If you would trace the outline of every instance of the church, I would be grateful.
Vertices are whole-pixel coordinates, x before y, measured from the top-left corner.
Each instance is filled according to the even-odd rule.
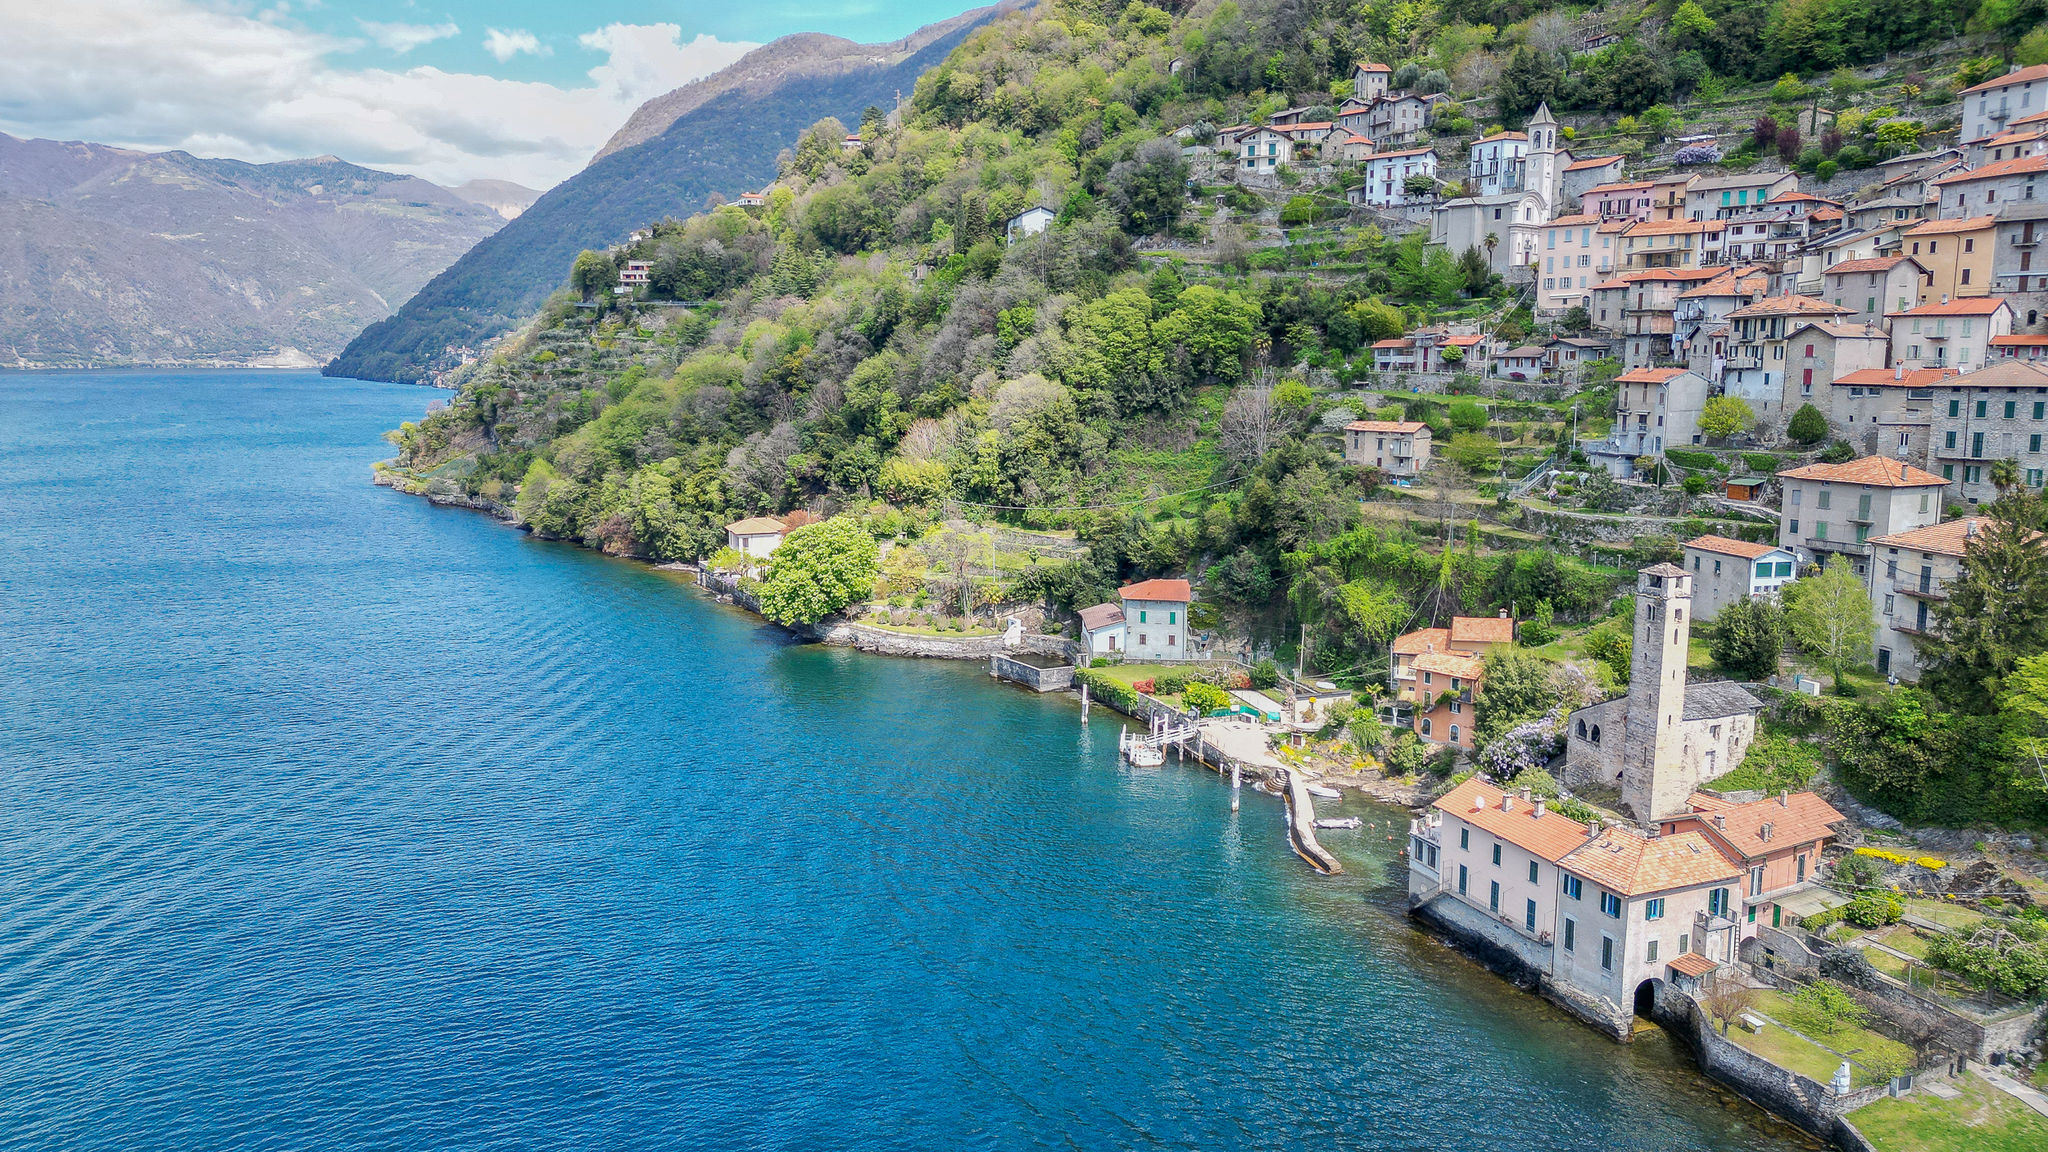
[[[1739,766],[1756,734],[1760,700],[1732,682],[1687,684],[1686,667],[1693,598],[1692,575],[1674,564],[1662,563],[1639,570],[1629,690],[1624,696],[1579,710],[1568,716],[1565,780],[1569,786],[1619,787],[1621,809],[1644,825],[1690,813],[1690,797],[1702,786]]]

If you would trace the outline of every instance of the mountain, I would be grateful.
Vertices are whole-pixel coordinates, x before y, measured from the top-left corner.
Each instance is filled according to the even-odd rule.
[[[504,224],[498,213],[421,179],[364,168],[329,157],[262,164],[0,135],[0,366],[264,364],[310,366],[329,356],[363,325],[387,316],[457,255]]]
[[[899,92],[908,95],[920,74],[941,61],[974,30],[1000,14],[1027,6],[1031,0],[1005,0],[921,31],[893,45],[828,49],[826,36],[785,37],[756,50],[718,75],[649,102],[584,171],[557,186],[427,284],[399,312],[364,329],[325,370],[332,375],[414,382],[456,362],[449,349],[472,347],[532,313],[561,282],[562,272],[580,250],[611,245],[652,220],[695,213],[714,192],[729,198],[766,183],[776,175],[776,155],[811,124],[830,115],[855,124],[866,106],[893,107]]]
[[[486,179],[474,179],[449,189],[464,200],[490,208],[507,220],[514,219],[534,203],[543,193],[509,181]]]

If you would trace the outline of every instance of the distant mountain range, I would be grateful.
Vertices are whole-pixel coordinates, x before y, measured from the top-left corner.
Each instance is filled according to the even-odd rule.
[[[486,179],[475,179],[453,187],[449,190],[462,199],[489,207],[508,220],[518,216],[541,196],[542,192],[509,181]]]
[[[262,164],[0,135],[0,367],[143,365],[313,365],[327,359],[365,325],[387,316],[460,254],[504,225],[531,191],[493,182],[464,196],[417,178],[359,167],[330,157]]]
[[[1033,0],[1007,0],[925,28],[894,44],[866,45],[818,34],[801,34],[772,41],[721,72],[650,101],[639,109],[583,171],[542,195],[532,206],[434,278],[391,317],[370,325],[324,369],[331,375],[403,381],[421,380],[457,362],[457,353],[502,332],[539,307],[581,249],[606,247],[647,222],[699,212],[713,193],[733,198],[775,178],[777,154],[813,122],[832,115],[852,124],[869,105],[892,109],[899,93],[907,98],[921,72],[941,61],[974,30],[999,14],[1028,6]]]

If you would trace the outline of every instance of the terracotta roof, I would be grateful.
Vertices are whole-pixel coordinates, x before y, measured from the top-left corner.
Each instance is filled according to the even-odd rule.
[[[1631,830],[1609,827],[1558,861],[1560,867],[1624,896],[1634,896],[1694,887],[1739,878],[1742,870],[1728,852],[1699,832],[1687,831],[1651,838]]]
[[[1362,63],[1355,66],[1357,70],[1371,73],[1388,72],[1392,71],[1391,67],[1387,65],[1375,63]]]
[[[1537,357],[1541,357],[1547,354],[1547,348],[1540,346],[1530,346],[1526,345],[1511,349],[1501,354],[1500,359],[1515,359]]]
[[[1653,187],[1653,183],[1649,181],[1639,181],[1635,182],[1615,182],[1597,185],[1589,189],[1583,195],[1591,195],[1604,192],[1631,191],[1646,189]]]
[[[2048,387],[2048,368],[2030,360],[2001,358],[1994,362],[1967,374],[1956,383],[1966,383],[1972,386],[1987,386]]]
[[[1662,235],[1692,232],[1701,233],[1722,231],[1725,226],[1723,221],[1666,220],[1668,221],[1640,221],[1626,231],[1625,235]]]
[[[1079,614],[1082,630],[1090,632],[1125,622],[1120,605],[1105,603],[1082,609]]]
[[[1827,221],[1845,219],[1845,214],[1842,208],[1831,206],[1816,209],[1811,213],[1812,219],[1819,221]]]
[[[1527,134],[1519,132],[1502,132],[1476,140],[1474,145],[1504,140],[1528,140]]]
[[[1452,645],[1470,644],[1512,643],[1514,636],[1514,620],[1496,616],[1482,617],[1460,617],[1453,617],[1450,632]]]
[[[1383,160],[1435,153],[1433,146],[1399,151],[1376,153],[1368,159],[1373,160]]]
[[[1441,343],[1445,345],[1463,347],[1470,347],[1483,341],[1485,336],[1477,334],[1470,334],[1466,335],[1452,335],[1444,337]]]
[[[1184,579],[1151,579],[1120,588],[1119,596],[1126,600],[1172,601],[1189,602],[1192,598],[1190,583]]]
[[[1740,295],[1744,294],[1735,273],[1725,271],[1718,274],[1712,279],[1680,294],[1680,299],[1699,298],[1721,295]]]
[[[1405,348],[1413,346],[1413,341],[1407,338],[1388,338],[1376,342],[1371,346],[1375,349],[1386,348]]]
[[[787,528],[780,520],[769,517],[751,517],[727,524],[724,530],[739,535],[783,534]]]
[[[1988,296],[1962,298],[1940,303],[1921,305],[1904,311],[1887,313],[1888,316],[1917,316],[1986,315],[1994,314],[2000,307],[2010,307],[2002,297]]]
[[[1906,229],[1904,234],[1910,236],[1935,235],[1981,230],[1995,226],[1994,216],[1986,215],[1969,218],[1924,220]]]
[[[1593,285],[1592,290],[1624,290],[1628,287],[1630,282],[1625,279],[1617,278]]]
[[[1507,810],[1502,811],[1503,790],[1487,781],[1474,776],[1433,802],[1433,807],[1549,861],[1556,862],[1586,842],[1587,826],[1547,808],[1539,816],[1533,803],[1513,797]]]
[[[1839,207],[1841,202],[1833,201],[1808,192],[1796,191],[1784,192],[1771,198],[1766,202],[1772,205],[1795,202],[1815,202]]]
[[[1617,376],[1615,382],[1626,383],[1641,383],[1658,384],[1665,383],[1689,371],[1682,368],[1639,368]]]
[[[1833,321],[1806,321],[1795,324],[1788,333],[1788,339],[1794,334],[1809,330],[1817,330],[1828,336],[1840,339],[1857,338],[1883,340],[1889,340],[1889,334],[1882,329],[1865,324]]]
[[[1963,90],[1959,95],[1964,95],[2006,86],[2015,83],[2022,83],[2034,80],[2048,79],[2048,64],[2038,64],[2033,66],[2022,68]]]
[[[1606,166],[1622,161],[1623,157],[1617,154],[1589,158],[1575,161],[1567,166],[1565,170],[1570,171]]]
[[[1703,977],[1712,972],[1719,967],[1719,963],[1695,952],[1686,952],[1672,959],[1668,964],[1671,969],[1681,975],[1696,979]]]
[[[1625,273],[1618,278],[1625,283],[1669,281],[1673,282],[1710,280],[1723,273],[1726,269],[1706,268],[1659,268]]]
[[[1392,653],[1398,655],[1413,655],[1431,651],[1441,651],[1448,647],[1450,632],[1446,628],[1427,628],[1404,634],[1396,639],[1391,648]]]
[[[1931,487],[1946,484],[1941,478],[1918,468],[1879,456],[1868,456],[1850,462],[1838,464],[1817,463],[1781,471],[1777,475],[1781,478],[1849,483],[1879,487]]]
[[[1901,374],[1892,369],[1870,368],[1846,373],[1836,377],[1832,384],[1839,385],[1874,387],[1888,386],[1916,388],[1933,387],[1942,380],[1959,374],[1960,370],[1953,368],[1923,368],[1907,370]]]
[[[1881,272],[1888,271],[1901,263],[1914,262],[1911,257],[1903,255],[1888,256],[1850,260],[1841,262],[1824,269],[1823,275]]]
[[[2015,118],[2008,123],[2008,128],[2014,128],[2023,124],[2048,123],[2048,109],[2027,115]]]
[[[1963,556],[1968,540],[1985,531],[1992,522],[1986,517],[1966,517],[1903,532],[1872,538],[1871,543],[1954,556]]]
[[[1992,346],[2003,347],[2017,347],[2040,346],[2048,345],[2048,336],[2028,335],[2005,335],[1994,337],[1990,342]]]
[[[1446,675],[1475,684],[1484,678],[1484,663],[1477,657],[1448,652],[1435,652],[1418,655],[1412,665],[1418,670]]]
[[[1842,315],[1855,311],[1813,297],[1787,294],[1768,298],[1730,312],[1730,318],[1738,318],[1779,315]]]
[[[1815,793],[1801,792],[1782,797],[1775,796],[1702,814],[1702,823],[1714,836],[1743,857],[1761,857],[1774,848],[1784,848],[1832,837],[1830,825],[1846,818]],[[1761,831],[1766,824],[1772,829],[1767,840]]]
[[[2037,172],[2048,170],[2048,156],[2033,155],[2010,158],[1942,177],[1930,182],[1937,186]]]
[[[1778,550],[1774,545],[1749,542],[1713,535],[1704,535],[1685,542],[1683,546],[1709,552],[1738,556],[1753,560]]]
[[[1600,222],[1601,218],[1594,214],[1581,213],[1572,215],[1560,216],[1548,222],[1547,226],[1574,226]]]
[[[1372,420],[1357,420],[1344,425],[1347,431],[1361,431],[1387,433],[1413,433],[1428,427],[1424,422]]]

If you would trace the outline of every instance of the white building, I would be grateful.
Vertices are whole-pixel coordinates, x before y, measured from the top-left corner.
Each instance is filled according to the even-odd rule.
[[[1682,566],[1693,574],[1695,619],[1701,622],[1711,621],[1724,606],[1743,600],[1775,599],[1781,588],[1795,578],[1796,558],[1787,548],[1706,534],[1684,543]]]
[[[1119,589],[1124,620],[1126,655],[1133,661],[1179,661],[1189,659],[1187,611],[1192,598],[1190,583],[1184,579],[1152,579]]]
[[[1455,258],[1469,248],[1482,252],[1493,271],[1504,274],[1511,268],[1525,268],[1538,256],[1538,233],[1547,215],[1539,196],[1518,192],[1492,196],[1455,198],[1438,204],[1432,214],[1430,243],[1444,245]]]
[[[2013,311],[2002,297],[1978,296],[1919,306],[1889,314],[1892,362],[1910,367],[1953,367],[1966,372],[1992,362],[1992,340],[2012,333]]]
[[[1868,574],[1869,539],[1932,525],[1940,520],[1942,478],[1898,461],[1872,456],[1841,464],[1817,463],[1778,472],[1782,493],[1779,546],[1824,564],[1845,558],[1859,576]]]
[[[1035,205],[1012,217],[1006,222],[1006,235],[1011,242],[1045,232],[1057,218],[1057,212],[1043,205]]]
[[[1479,197],[1491,197],[1524,190],[1525,167],[1529,146],[1529,137],[1523,132],[1502,132],[1479,139],[1471,147],[1468,154],[1468,177],[1470,189]]]
[[[1966,547],[1990,522],[1984,518],[1973,516],[1873,538],[1867,582],[1878,625],[1875,641],[1875,656],[1878,672],[1916,682],[1922,670],[1916,642],[1933,627],[1932,607],[1947,596],[1946,584],[1955,577]]]
[[[1356,202],[1378,207],[1394,207],[1433,199],[1438,160],[1437,154],[1432,147],[1371,154],[1364,159],[1364,183],[1355,191]],[[1406,180],[1416,176],[1427,177],[1432,183],[1431,193],[1411,196],[1406,189]]]
[[[1969,88],[1960,93],[1962,108],[1961,140],[1966,146],[1979,143],[2002,133],[2008,122],[2048,109],[2048,64],[2038,64],[2012,71],[2005,75]]]
[[[770,517],[752,517],[726,524],[725,529],[727,546],[748,557],[768,558],[782,541],[788,530],[781,520]]]
[[[1083,642],[1090,657],[1120,655],[1126,645],[1125,640],[1126,628],[1122,608],[1116,604],[1104,603],[1082,609],[1079,614]]]

